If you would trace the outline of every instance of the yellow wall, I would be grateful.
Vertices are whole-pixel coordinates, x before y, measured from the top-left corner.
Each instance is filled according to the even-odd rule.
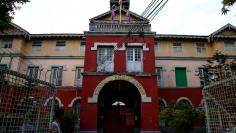
[[[158,41],[159,49],[160,50],[155,49],[155,55],[160,57],[162,56],[183,57],[209,57],[213,55],[213,52],[212,45],[208,43],[205,43],[206,51],[207,52],[201,53],[197,53],[197,51],[196,42],[184,41]],[[175,52],[173,49],[173,44],[174,42],[181,43],[182,45],[182,52]]]
[[[217,50],[222,52],[223,54],[230,55],[236,55],[236,51],[235,50],[233,51],[226,51],[224,48],[224,41],[216,41],[215,43],[214,41],[213,49],[214,51],[218,51]],[[236,44],[236,41],[233,42]]]
[[[27,56],[84,56],[84,51],[81,51],[80,48],[80,44],[81,40],[75,39],[69,39],[71,40],[65,39],[57,39],[59,40],[51,39],[43,40],[31,40],[26,43],[24,48],[22,52]],[[42,41],[42,46],[40,51],[32,51],[32,43],[35,41]],[[61,50],[56,50],[56,42],[58,41],[64,41],[66,42],[65,49],[60,51]]]

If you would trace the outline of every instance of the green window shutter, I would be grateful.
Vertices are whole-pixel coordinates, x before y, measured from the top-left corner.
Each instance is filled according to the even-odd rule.
[[[176,83],[176,87],[187,87],[187,79],[186,72],[186,68],[175,68],[175,73]]]

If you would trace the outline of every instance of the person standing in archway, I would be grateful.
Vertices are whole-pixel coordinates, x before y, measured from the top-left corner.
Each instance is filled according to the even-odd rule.
[[[54,119],[52,123],[52,127],[50,131],[50,133],[62,133],[61,126],[62,121],[63,123],[64,117],[64,110],[63,109],[59,109],[55,111]]]

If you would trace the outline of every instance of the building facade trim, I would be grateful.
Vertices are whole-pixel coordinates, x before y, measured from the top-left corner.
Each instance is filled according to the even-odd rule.
[[[61,100],[59,99],[61,98],[55,97],[55,100],[57,100],[59,104],[59,107],[64,107],[64,105],[63,105]],[[44,106],[47,106],[48,102],[54,98],[52,97],[50,97],[45,101]]]
[[[74,97],[76,98],[72,99],[71,103],[67,106],[69,107],[72,107],[75,101],[80,100],[81,100],[81,99],[80,95],[79,97]]]
[[[192,102],[189,98],[185,97],[181,97],[177,99],[176,103],[180,102],[181,100],[185,100],[189,102],[191,106],[193,106]]]
[[[98,101],[98,97],[100,92],[104,86],[108,83],[112,81],[118,80],[122,80],[132,83],[138,90],[140,94],[142,102],[144,103],[148,103],[152,102],[152,101],[151,97],[147,97],[146,92],[142,85],[135,79],[129,76],[125,75],[113,75],[115,76],[110,76],[106,78],[98,84],[94,91],[93,96],[88,98],[88,103],[97,103]]]

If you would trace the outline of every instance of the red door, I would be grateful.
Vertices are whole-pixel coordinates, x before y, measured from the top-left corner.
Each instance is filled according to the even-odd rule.
[[[108,108],[110,109],[106,109],[105,113],[104,122],[104,133],[132,133],[134,132],[135,122],[134,117],[134,113],[133,113],[128,109],[130,108],[119,106],[116,106],[112,107]]]

